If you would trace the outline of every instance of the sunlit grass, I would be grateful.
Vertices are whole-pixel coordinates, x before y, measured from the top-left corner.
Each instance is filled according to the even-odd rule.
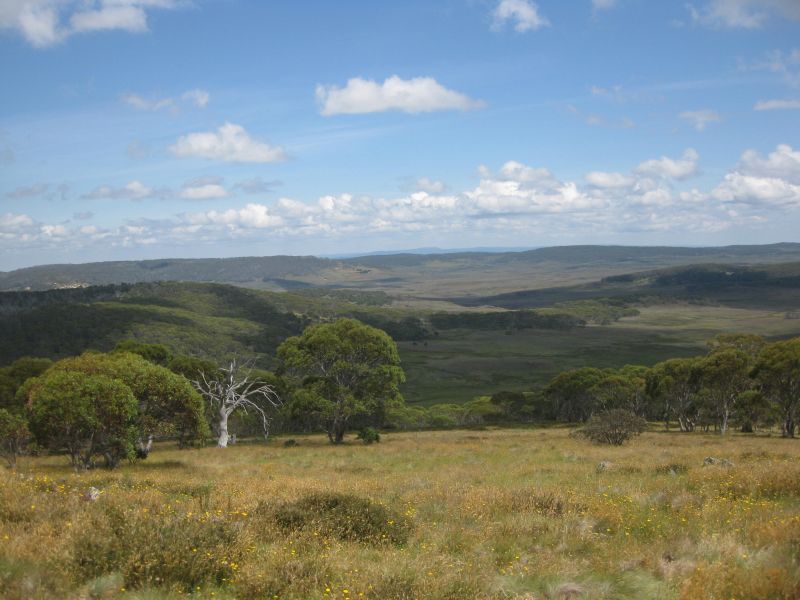
[[[569,437],[566,429],[387,433],[380,444],[332,447],[320,436],[299,438],[299,447],[284,448],[280,443],[179,451],[164,445],[146,461],[110,472],[71,473],[63,456],[22,460],[17,474],[5,469],[0,476],[0,594],[3,598],[130,597],[313,598],[800,598],[800,443],[780,438],[649,433],[623,448],[598,447]],[[371,502],[370,521],[359,524],[358,510],[349,510],[332,526],[321,512],[311,526],[293,527],[275,516],[299,499],[332,492]],[[405,533],[386,544],[341,534],[341,530],[385,533],[374,517],[386,514],[388,532],[401,520]],[[734,466],[702,466],[705,456],[729,459]],[[96,501],[85,499],[91,485],[102,492]],[[599,461],[610,461],[610,468],[598,471]]]

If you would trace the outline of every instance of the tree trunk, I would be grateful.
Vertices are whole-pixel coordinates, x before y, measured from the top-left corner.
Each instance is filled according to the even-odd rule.
[[[228,420],[229,414],[225,407],[221,407],[219,413],[219,429],[218,448],[227,448],[229,438],[228,429]]]
[[[153,441],[154,437],[152,434],[148,436],[147,441],[142,438],[137,439],[135,447],[136,457],[140,459],[146,459],[149,455],[152,449]]]
[[[783,425],[783,429],[782,433],[783,437],[794,438],[795,436],[795,424],[793,419],[791,416],[787,416],[784,421]]]
[[[331,424],[328,430],[328,436],[331,443],[335,444],[339,444],[343,442],[344,437],[346,430],[346,421],[335,419]]]
[[[725,435],[728,429],[729,411],[726,409],[723,410],[722,419],[720,425],[720,434]]]

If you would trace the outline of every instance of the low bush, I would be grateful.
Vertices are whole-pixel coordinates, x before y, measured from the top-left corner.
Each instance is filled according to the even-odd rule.
[[[578,431],[579,435],[599,444],[621,445],[632,437],[646,431],[646,421],[632,412],[620,409],[612,409],[592,416],[587,425]]]
[[[684,464],[680,463],[670,463],[656,466],[655,469],[656,474],[663,475],[675,475],[684,474],[688,472],[688,466]]]
[[[195,591],[199,586],[220,585],[230,580],[236,570],[240,551],[236,543],[237,531],[233,523],[214,517],[171,514],[153,515],[152,511],[109,508],[93,518],[92,523],[75,538],[72,556],[72,571],[80,581],[88,581],[114,573],[121,574],[125,587],[132,589],[160,586],[186,592]]]
[[[287,531],[309,530],[318,535],[346,541],[353,541],[368,544],[387,544],[402,545],[407,541],[411,528],[411,522],[405,517],[395,513],[383,505],[364,498],[349,494],[320,492],[308,494],[297,500],[278,507],[274,512],[273,516],[278,526]]]
[[[376,442],[380,442],[381,437],[379,431],[372,427],[366,427],[358,432],[357,437],[358,439],[362,440],[364,444],[371,444]]]

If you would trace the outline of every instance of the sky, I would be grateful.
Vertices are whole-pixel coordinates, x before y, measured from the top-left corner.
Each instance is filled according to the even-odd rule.
[[[758,244],[800,240],[800,4],[795,0],[409,0],[396,3],[370,0],[0,0],[0,270],[51,263],[179,257],[338,254],[431,247],[531,247],[578,244],[689,245]]]

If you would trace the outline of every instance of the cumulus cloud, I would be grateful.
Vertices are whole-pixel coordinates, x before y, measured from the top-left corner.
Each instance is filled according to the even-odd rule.
[[[627,188],[633,186],[634,179],[621,173],[611,172],[592,171],[585,175],[585,179],[589,184],[599,188]]]
[[[800,4],[795,0],[709,0],[704,4],[698,7],[691,4],[687,5],[692,21],[696,24],[716,28],[735,28],[756,29],[761,27],[769,20],[775,18],[787,18],[791,20],[800,20]]]
[[[405,80],[395,75],[380,83],[358,77],[349,79],[344,87],[317,85],[316,96],[322,115],[329,116],[340,114],[358,114],[382,112],[396,110],[409,113],[416,113],[446,110],[467,110],[483,107],[484,102],[473,100],[463,94],[446,88],[430,77],[419,77]]]
[[[180,137],[174,145],[170,147],[171,152],[178,157],[197,157],[230,162],[257,163],[267,163],[280,161],[286,158],[284,150],[280,147],[270,145],[252,138],[243,126],[226,122],[214,132],[203,132],[193,133]]]
[[[776,99],[774,100],[760,101],[755,104],[754,110],[758,111],[777,110],[796,110],[800,109],[800,99]]]
[[[83,195],[81,198],[95,200],[140,200],[155,197],[159,193],[155,190],[145,185],[138,180],[134,180],[122,187],[115,188],[107,185],[100,186],[88,193]]]
[[[681,158],[675,159],[664,156],[657,159],[653,159],[642,162],[636,169],[636,173],[651,177],[668,178],[681,180],[693,176],[697,171],[697,164],[699,160],[699,154],[692,148],[685,150]]]
[[[776,178],[789,181],[796,184],[800,184],[800,150],[794,150],[791,146],[783,144],[779,146],[765,158],[755,151],[749,150],[743,153],[738,167],[739,171],[751,176]]]
[[[431,193],[440,193],[444,191],[446,186],[443,182],[439,181],[426,177],[422,177],[417,179],[415,183],[417,190],[426,192]]]
[[[184,216],[185,221],[192,225],[221,225],[231,229],[238,227],[246,229],[264,229],[279,226],[284,222],[280,216],[272,215],[269,208],[262,204],[250,203],[240,209],[230,209],[223,211],[210,210],[206,212],[192,213]]]
[[[681,180],[696,172],[699,157],[693,149],[686,150],[680,158],[661,158],[642,162],[628,173],[612,171],[588,171],[581,182],[562,179],[546,167],[510,160],[496,167],[480,166],[478,183],[458,192],[435,185],[397,196],[377,197],[344,193],[305,200],[284,197],[272,202],[251,202],[222,209],[187,212],[162,220],[136,219],[108,229],[86,223],[40,222],[27,215],[15,213],[0,214],[0,249],[41,246],[56,248],[96,244],[127,246],[159,243],[171,246],[217,243],[226,240],[252,240],[296,238],[351,238],[365,232],[395,234],[427,232],[436,235],[474,232],[477,222],[481,230],[506,235],[610,234],[685,232],[705,234],[736,226],[760,225],[800,214],[800,151],[782,144],[766,154],[748,150],[717,183],[705,189],[689,188]],[[86,197],[133,199],[160,193],[136,181],[121,188],[102,186]],[[201,177],[185,182],[172,197],[202,198],[208,190],[225,191],[221,177]]]
[[[229,192],[223,185],[223,179],[219,177],[211,176],[209,177],[201,177],[185,182],[178,194],[180,198],[188,200],[208,200],[229,197]]]
[[[4,0],[0,5],[0,29],[16,30],[31,45],[41,48],[51,46],[63,41],[73,35],[99,31],[121,30],[131,33],[140,33],[148,31],[148,11],[154,9],[166,9],[177,8],[187,3],[180,0]]]
[[[530,0],[500,0],[492,14],[493,19],[492,28],[497,31],[501,30],[508,24],[513,24],[514,31],[523,32],[539,29],[550,25],[548,19],[539,14],[539,9],[537,4]]]
[[[685,111],[679,114],[679,118],[690,123],[696,130],[701,132],[705,130],[709,124],[722,121],[722,117],[715,111],[710,109],[701,109],[703,110]]]

